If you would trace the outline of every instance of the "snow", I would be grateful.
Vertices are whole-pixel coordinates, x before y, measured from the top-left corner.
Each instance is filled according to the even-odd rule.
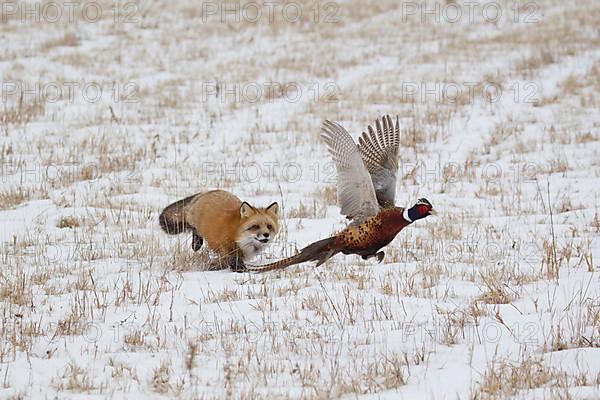
[[[586,399],[600,398],[600,329],[599,232],[600,142],[598,21],[599,5],[592,1],[539,3],[538,23],[522,22],[531,9],[522,4],[519,21],[486,22],[477,12],[473,21],[421,21],[420,15],[404,17],[399,2],[340,0],[336,24],[322,21],[331,11],[325,3],[296,3],[304,10],[302,22],[292,23],[276,13],[275,20],[221,22],[219,14],[204,20],[199,2],[136,2],[138,8],[121,9],[121,19],[115,23],[110,2],[101,1],[105,17],[95,24],[78,15],[75,21],[36,22],[0,9],[0,101],[0,284],[0,398],[195,398]],[[159,229],[158,213],[171,202],[199,191],[222,188],[259,207],[278,201],[284,214],[277,242],[256,261],[273,261],[346,226],[335,200],[335,172],[319,133],[323,119],[338,120],[355,137],[384,113],[400,116],[403,135],[396,203],[404,207],[425,196],[439,213],[405,228],[387,248],[383,263],[340,254],[319,268],[307,263],[259,276],[210,269],[210,253],[193,254],[190,235],[168,236]],[[30,89],[37,83],[67,88],[65,82],[100,83],[104,89],[98,102],[87,101],[80,84],[73,100],[50,101],[35,93],[10,94],[8,84],[19,83]],[[498,84],[503,94],[492,103],[477,89],[473,98],[451,103],[421,91],[466,83]],[[245,88],[274,86],[301,88],[299,99],[281,90],[252,102]],[[498,2],[509,17],[514,3]],[[123,23],[123,17],[133,10],[136,22]],[[407,97],[406,87],[420,88],[416,95]],[[320,22],[313,21],[315,4],[320,8]],[[493,387],[495,375],[501,376],[502,388]],[[533,83],[535,103],[526,101],[531,89]],[[209,92],[217,81],[221,93]],[[75,44],[64,35],[75,34]]]

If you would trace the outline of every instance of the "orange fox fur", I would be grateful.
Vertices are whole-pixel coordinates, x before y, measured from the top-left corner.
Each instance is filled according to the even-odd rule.
[[[217,252],[222,262],[228,264],[231,268],[236,270],[244,267],[244,261],[259,253],[266,244],[272,240],[278,231],[278,206],[276,202],[264,208],[254,207],[228,192],[221,190],[214,190],[209,192],[199,193],[175,202],[164,209],[159,218],[160,225],[164,231],[170,234],[177,234],[186,231],[192,231],[193,235],[192,247],[195,251],[199,250],[205,240],[209,248]]]

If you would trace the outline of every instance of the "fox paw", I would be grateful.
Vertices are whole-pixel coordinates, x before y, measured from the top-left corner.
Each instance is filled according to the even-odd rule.
[[[248,272],[248,270],[245,265],[243,261],[237,260],[231,263],[230,264],[230,269],[234,272],[242,273],[243,272]]]

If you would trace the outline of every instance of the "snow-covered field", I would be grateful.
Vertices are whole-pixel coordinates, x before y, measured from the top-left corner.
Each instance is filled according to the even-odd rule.
[[[0,2],[0,138],[1,160],[0,207],[0,398],[223,398],[578,399],[600,399],[600,4],[596,0],[523,2],[398,2],[390,0],[298,2],[103,1],[88,2]],[[265,275],[237,274],[227,270],[207,271],[211,254],[192,254],[190,235],[168,236],[159,229],[157,215],[170,202],[205,189],[224,188],[257,206],[279,201],[284,213],[278,242],[264,256],[278,258],[346,226],[336,203],[334,168],[318,133],[324,118],[340,121],[355,137],[384,112],[399,116],[403,127],[401,165],[396,197],[399,205],[412,205],[418,197],[427,197],[439,213],[407,228],[387,247],[383,264],[340,254],[318,269],[309,263]]]

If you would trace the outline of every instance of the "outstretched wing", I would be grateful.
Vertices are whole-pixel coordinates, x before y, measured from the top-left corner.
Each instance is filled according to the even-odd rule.
[[[348,131],[338,123],[325,120],[322,129],[322,136],[336,165],[337,171],[337,187],[338,201],[342,214],[359,221],[367,217],[377,215],[379,208],[372,180],[359,151]]]
[[[393,206],[395,197],[397,171],[398,169],[398,156],[400,136],[399,120],[397,116],[395,126],[390,116],[387,115],[376,121],[374,130],[372,126],[368,126],[368,132],[363,132],[359,139],[358,148],[365,164],[371,176],[377,199],[379,203],[382,207]]]

